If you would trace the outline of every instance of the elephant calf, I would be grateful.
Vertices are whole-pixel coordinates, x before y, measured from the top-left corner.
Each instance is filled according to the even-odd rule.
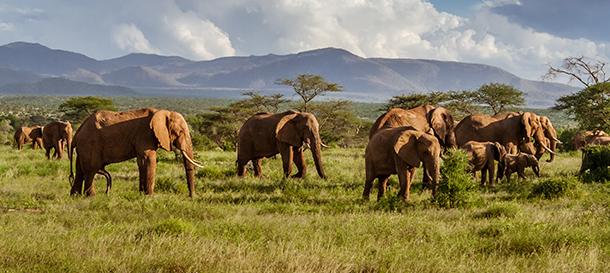
[[[534,155],[522,153],[516,155],[506,154],[501,161],[498,167],[498,179],[502,179],[505,174],[507,178],[507,182],[510,182],[510,175],[515,172],[517,172],[519,176],[524,179],[526,178],[524,172],[527,167],[531,167],[534,172],[536,176],[540,177],[539,166],[538,161]]]
[[[425,167],[424,175],[429,176],[432,183],[432,194],[435,195],[440,173],[440,159],[441,147],[439,142],[435,136],[415,130],[412,126],[383,129],[377,132],[370,140],[365,152],[366,178],[363,198],[368,200],[374,180],[378,178],[378,200],[384,195],[387,185],[387,181],[390,175],[397,174],[399,179],[400,189],[398,196],[407,201],[409,200],[411,182],[415,172],[415,168],[420,166],[421,161]]]
[[[494,160],[499,162],[507,154],[504,146],[497,142],[485,142],[469,141],[461,147],[466,151],[468,155],[470,165],[472,169],[471,170],[476,177],[476,171],[481,171],[481,186],[485,186],[486,179],[488,182],[488,186],[494,187],[494,180],[495,164]]]

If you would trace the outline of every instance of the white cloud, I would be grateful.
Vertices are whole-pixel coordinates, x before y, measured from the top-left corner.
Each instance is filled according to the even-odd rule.
[[[115,45],[122,50],[129,52],[154,53],[158,53],[158,50],[151,46],[150,43],[139,28],[133,24],[121,24],[116,27],[115,28],[112,35]]]
[[[0,32],[6,32],[13,31],[15,29],[14,25],[10,23],[2,22],[0,20]]]

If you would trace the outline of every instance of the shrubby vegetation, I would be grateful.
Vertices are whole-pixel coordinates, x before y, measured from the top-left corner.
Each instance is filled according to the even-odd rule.
[[[463,150],[455,149],[451,149],[445,153],[443,160],[443,164],[441,168],[441,179],[436,196],[433,201],[441,207],[446,208],[467,207],[476,202],[476,191],[477,187],[471,174],[467,170],[469,169],[468,156]]]
[[[579,172],[584,182],[605,182],[610,181],[610,146],[604,146],[592,145],[594,146],[589,146],[583,149],[583,157]]]

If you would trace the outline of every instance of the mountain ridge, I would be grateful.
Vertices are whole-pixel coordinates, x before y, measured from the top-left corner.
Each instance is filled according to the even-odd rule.
[[[264,92],[277,92],[290,93],[288,87],[276,85],[277,79],[288,78],[305,73],[322,75],[328,80],[342,85],[345,92],[333,94],[333,98],[373,101],[382,101],[404,93],[474,89],[485,83],[496,82],[510,84],[525,92],[528,105],[544,107],[551,106],[559,96],[575,92],[576,88],[568,85],[524,79],[499,67],[483,64],[449,61],[401,58],[367,58],[356,55],[344,49],[331,47],[281,55],[276,54],[222,57],[211,60],[196,61],[177,56],[166,56],[153,54],[133,53],[115,58],[98,60],[79,53],[49,48],[38,43],[14,42],[0,47],[0,68],[32,73],[41,77],[61,77],[76,81],[102,85],[118,85],[134,89],[144,95],[153,93],[181,94],[185,89],[196,95],[198,90],[207,90],[200,95],[216,92],[220,97],[227,89],[260,90]]]

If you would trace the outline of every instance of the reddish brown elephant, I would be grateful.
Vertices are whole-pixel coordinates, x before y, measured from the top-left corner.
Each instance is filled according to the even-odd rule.
[[[25,127],[25,126],[17,129],[14,135],[14,139],[18,150],[21,150],[26,143],[32,143],[32,149],[41,148],[43,147],[43,127],[41,126]]]
[[[51,158],[50,153],[51,149],[54,149],[54,153],[53,157],[59,159],[63,158],[63,152],[66,145],[71,148],[73,134],[73,130],[70,122],[54,121],[44,126],[43,133],[43,139],[46,157],[49,159]]]
[[[301,178],[305,176],[307,171],[304,157],[303,146],[309,146],[311,151],[318,175],[322,178],[326,178],[322,162],[321,151],[322,142],[319,133],[319,125],[317,120],[313,114],[309,113],[293,111],[286,111],[286,112],[274,114],[268,113],[259,113],[249,118],[242,126],[239,131],[238,138],[237,161],[237,176],[243,176],[246,171],[246,165],[250,160],[253,163],[255,176],[262,176],[261,162],[262,158],[268,158],[280,153],[283,164],[283,170],[285,177],[289,177],[292,171],[292,162],[296,165],[298,171],[293,177]]]
[[[388,178],[393,174],[397,174],[399,179],[400,189],[398,196],[407,201],[409,200],[411,183],[415,172],[415,168],[419,167],[422,161],[425,167],[424,176],[429,176],[432,186],[432,194],[435,196],[440,174],[440,159],[441,147],[438,140],[433,136],[415,129],[409,126],[394,128],[388,128],[378,131],[370,140],[367,146],[365,154],[365,163],[366,177],[363,198],[368,200],[374,180],[378,178],[378,200],[383,196],[386,190]]]
[[[471,115],[466,117],[456,126],[455,131],[456,138],[458,146],[462,146],[469,141],[478,141],[482,142],[486,141],[499,143],[506,147],[507,152],[511,154],[517,154],[519,145],[526,145],[531,143],[530,137],[542,148],[551,153],[555,153],[547,147],[547,142],[545,134],[538,115],[529,112],[506,115],[498,115],[494,116],[482,115]]]
[[[608,134],[603,131],[599,130],[595,130],[597,131],[583,131],[578,133],[573,137],[572,142],[573,146],[575,150],[579,150],[590,144],[596,138],[601,137],[605,137],[609,136]]]
[[[467,154],[469,159],[469,163],[472,169],[471,170],[476,177],[476,171],[481,171],[481,186],[485,186],[486,181],[490,187],[494,187],[495,165],[495,161],[499,161],[505,156],[506,152],[504,146],[497,142],[485,142],[469,141],[461,147]]]
[[[84,181],[84,193],[89,196],[96,194],[93,181],[96,172],[101,174],[108,173],[103,169],[106,165],[127,160],[136,157],[139,170],[139,190],[148,194],[154,194],[154,189],[157,159],[156,151],[159,147],[169,152],[175,147],[182,152],[186,179],[189,191],[189,196],[193,196],[195,189],[195,166],[201,166],[193,160],[193,149],[188,125],[182,115],[176,112],[149,108],[125,112],[99,111],[89,116],[78,129],[68,153],[70,160],[70,176],[74,178],[70,194],[82,194]],[[74,148],[77,154],[75,166],[77,175],[73,177],[72,161]]]

